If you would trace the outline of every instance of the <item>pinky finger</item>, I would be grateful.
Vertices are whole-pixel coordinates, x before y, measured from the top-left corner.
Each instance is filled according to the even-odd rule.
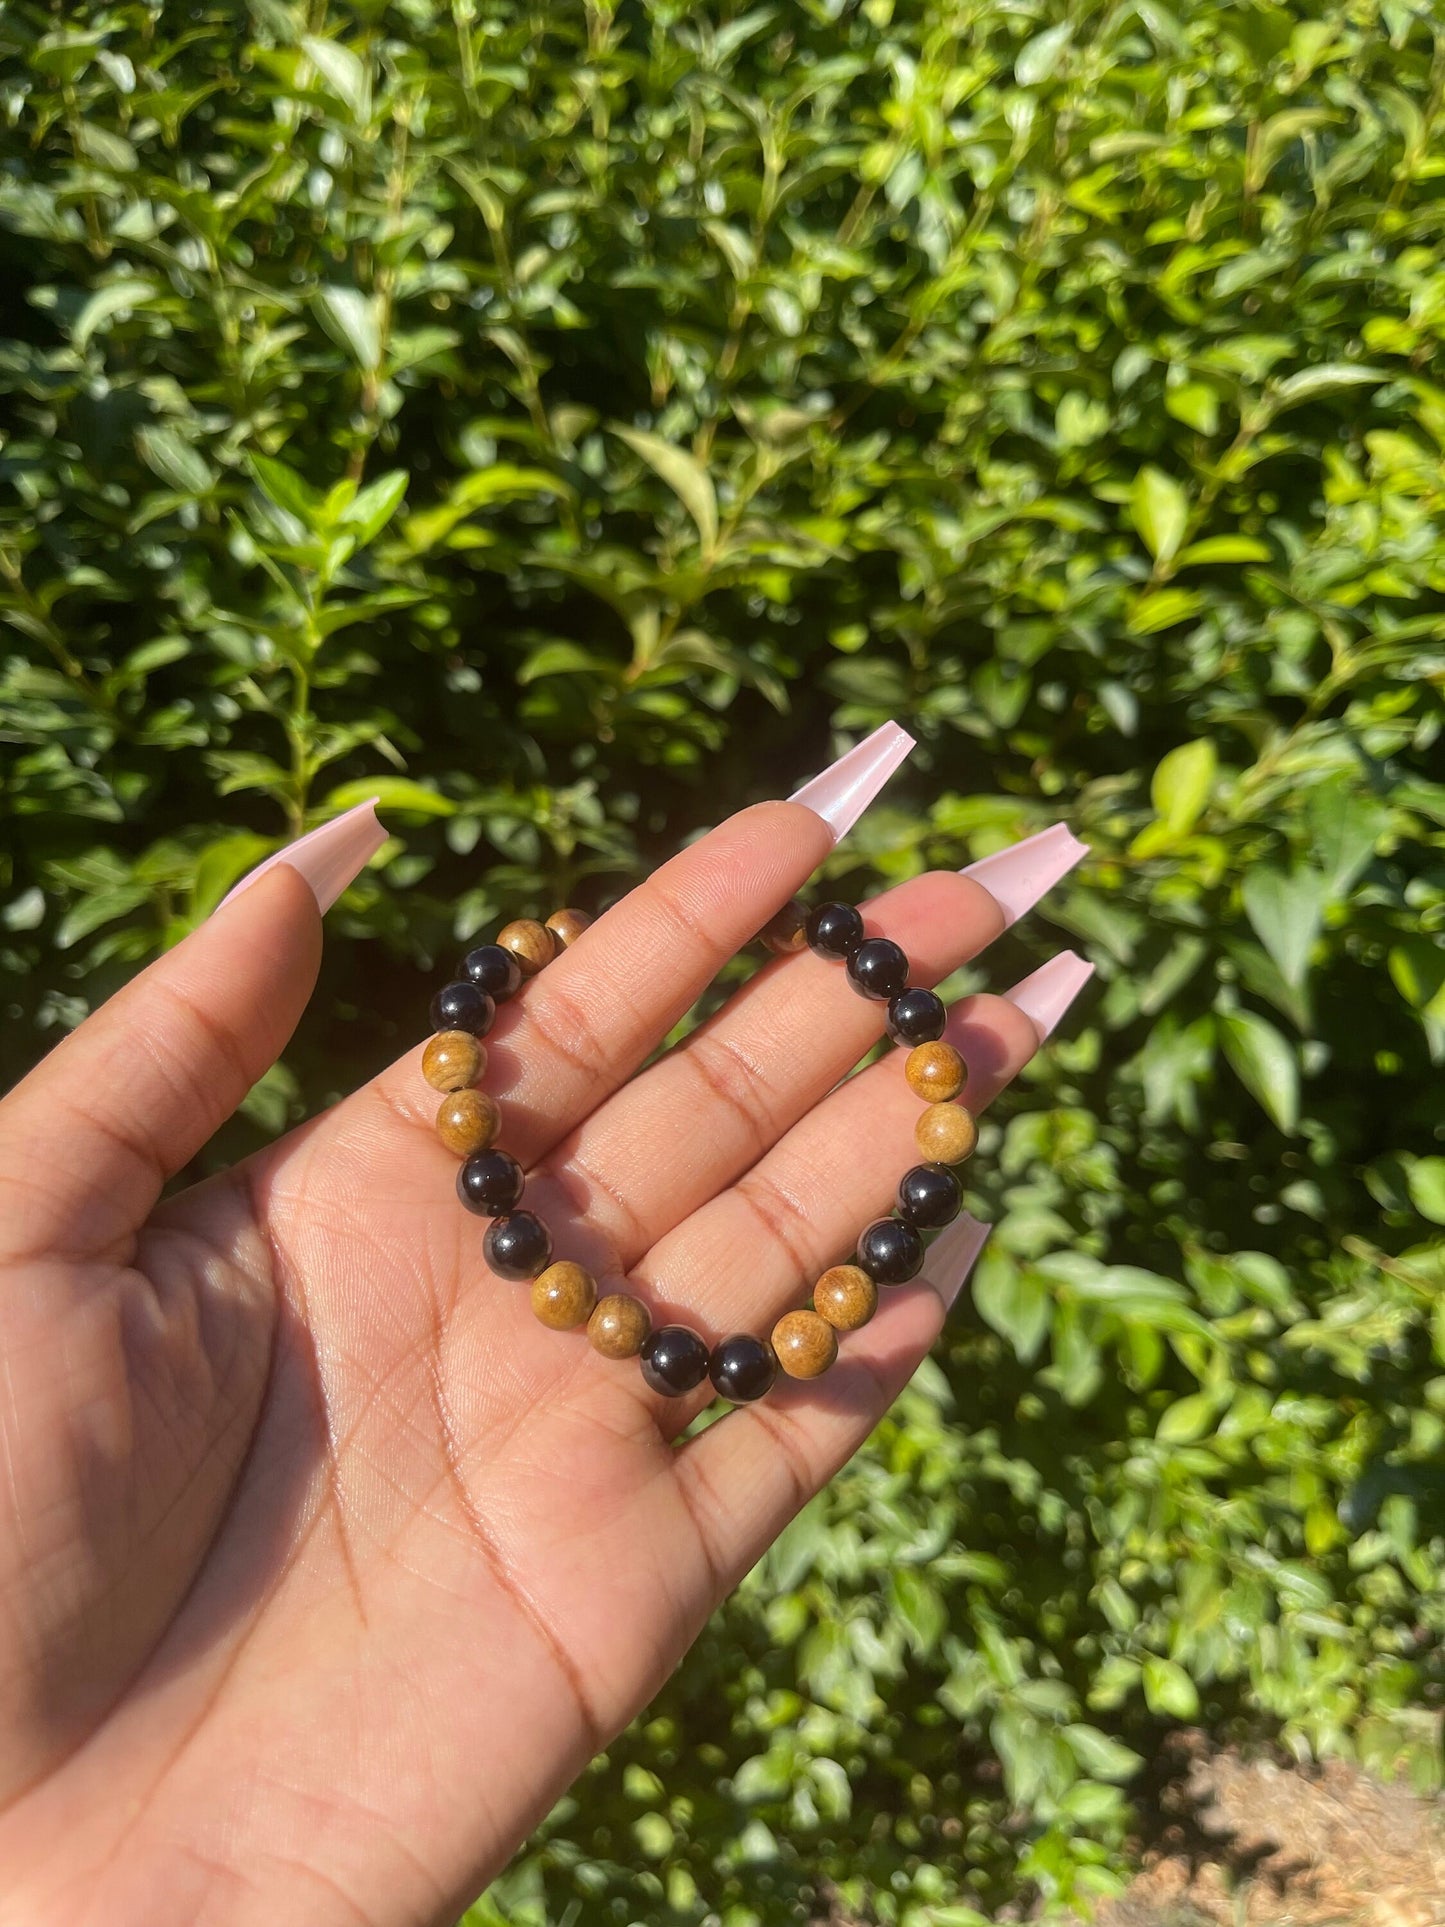
[[[970,1275],[992,1228],[964,1213],[933,1241],[922,1273],[912,1286],[890,1291],[874,1320],[853,1335],[826,1380],[779,1388],[766,1402],[738,1407],[683,1446],[673,1460],[690,1514],[707,1540],[708,1564],[725,1592],[753,1566],[792,1518],[859,1449],[920,1365]]]

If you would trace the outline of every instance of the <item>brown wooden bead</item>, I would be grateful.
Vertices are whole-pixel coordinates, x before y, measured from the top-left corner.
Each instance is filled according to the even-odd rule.
[[[487,1149],[495,1142],[500,1126],[500,1112],[496,1101],[486,1093],[475,1089],[463,1089],[447,1095],[437,1113],[436,1128],[442,1143],[459,1156],[466,1157]]]
[[[784,1315],[773,1328],[771,1342],[781,1368],[788,1376],[797,1379],[812,1379],[822,1375],[831,1367],[837,1356],[837,1336],[834,1327],[814,1310],[795,1310]]]
[[[959,1103],[932,1103],[921,1113],[915,1124],[915,1141],[925,1160],[946,1164],[960,1163],[969,1157],[977,1144],[977,1126],[970,1112]]]
[[[487,1060],[486,1049],[475,1036],[463,1031],[441,1031],[432,1036],[423,1051],[422,1072],[429,1085],[441,1092],[455,1092],[477,1084],[485,1069]]]
[[[795,897],[774,915],[760,933],[760,940],[769,951],[776,955],[787,955],[803,950],[807,946],[806,923],[808,913],[807,906]]]
[[[836,1330],[851,1331],[864,1327],[874,1314],[877,1304],[877,1287],[867,1272],[857,1265],[840,1265],[829,1268],[817,1279],[813,1294],[814,1310]]]
[[[569,1330],[589,1320],[596,1304],[596,1286],[592,1276],[582,1265],[569,1261],[559,1261],[550,1265],[532,1281],[530,1290],[532,1310],[539,1321],[553,1330]]]
[[[557,937],[546,925],[531,919],[519,919],[509,923],[497,934],[496,942],[516,957],[525,978],[534,975],[553,959],[560,947]]]
[[[905,1076],[910,1087],[918,1096],[931,1103],[948,1102],[960,1095],[965,1085],[967,1073],[964,1061],[956,1049],[941,1040],[920,1044],[910,1051],[905,1063]]]
[[[563,908],[552,913],[546,920],[545,928],[551,931],[562,949],[568,948],[590,925],[592,920],[587,914],[573,908]]]
[[[650,1315],[641,1301],[625,1293],[611,1293],[599,1300],[588,1321],[587,1336],[594,1349],[609,1359],[626,1359],[637,1355],[651,1330]]]

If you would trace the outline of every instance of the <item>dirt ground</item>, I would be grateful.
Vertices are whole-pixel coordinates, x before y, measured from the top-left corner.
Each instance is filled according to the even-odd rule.
[[[1165,1823],[1159,1839],[1143,1851],[1143,1869],[1126,1896],[1101,1910],[1097,1927],[1445,1927],[1445,1803],[1417,1796],[1404,1785],[1383,1785],[1340,1763],[1312,1772],[1186,1744],[1178,1773],[1159,1799]]]

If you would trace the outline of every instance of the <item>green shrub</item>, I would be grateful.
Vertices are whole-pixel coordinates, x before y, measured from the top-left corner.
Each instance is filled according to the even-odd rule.
[[[17,2],[4,15],[2,587],[10,640],[0,685],[7,1074],[196,919],[279,837],[375,791],[394,837],[334,917],[321,991],[296,1045],[214,1149],[233,1156],[383,1059],[455,939],[537,901],[603,900],[686,833],[817,768],[833,743],[895,714],[921,738],[911,771],[834,866],[846,890],[969,858],[1066,814],[1095,852],[1049,913],[1099,961],[1098,994],[987,1124],[970,1203],[999,1225],[968,1312],[857,1463],[788,1531],[643,1722],[594,1769],[476,1918],[776,1922],[826,1910],[943,1927],[1009,1901],[1059,1910],[1115,1883],[1132,1774],[1176,1720],[1435,1778],[1445,1560],[1445,1189],[1437,1067],[1445,1050],[1445,787],[1436,779],[1445,614],[1441,15],[1425,5],[1024,4],[808,0],[716,16],[681,5],[169,0]],[[1059,941],[1035,918],[964,980],[1006,982]]]

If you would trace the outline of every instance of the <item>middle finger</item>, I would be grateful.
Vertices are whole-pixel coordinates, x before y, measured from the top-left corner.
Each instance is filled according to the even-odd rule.
[[[604,1236],[624,1267],[750,1167],[837,1084],[883,1034],[887,1006],[856,994],[840,965],[803,951],[767,966],[688,1039],[623,1088],[557,1146],[544,1167],[573,1212]],[[931,986],[977,955],[1083,856],[1083,848],[1060,825],[965,873],[935,872],[909,881],[864,907],[868,934],[887,933],[910,958],[910,982]]]

